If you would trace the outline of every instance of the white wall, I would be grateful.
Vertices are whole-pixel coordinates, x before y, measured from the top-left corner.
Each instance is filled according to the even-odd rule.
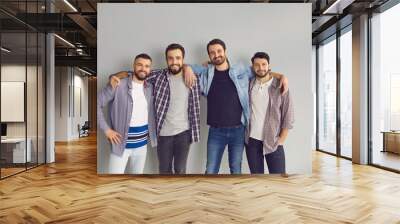
[[[75,68],[69,67],[56,67],[55,74],[55,141],[68,141],[79,138],[77,124],[83,125],[88,119],[88,77]],[[79,109],[75,106],[79,104],[78,91],[80,88],[81,99],[82,114],[79,113]]]
[[[25,65],[15,64],[6,64],[1,66],[1,81],[18,82],[26,82],[26,71],[29,75],[32,74],[36,74],[36,66],[29,66],[25,67]],[[36,134],[36,123],[37,117],[35,108],[37,107],[36,100],[36,80],[28,79],[30,87],[35,86],[32,88],[27,88],[28,93],[27,94],[27,106],[31,107],[27,112],[27,116],[29,124],[28,125],[28,138],[35,129],[35,136]],[[7,122],[7,133],[8,137],[25,137],[25,130],[26,122]],[[1,110],[7,110],[10,108],[1,108]]]
[[[25,65],[15,64],[10,64],[6,65],[2,65],[1,68],[1,80],[4,81],[11,81],[26,82],[25,77],[26,73],[26,69],[30,70],[32,70],[32,67],[28,66],[28,68],[25,67]],[[10,137],[25,137],[25,122],[10,122],[12,123],[7,123],[7,136]],[[5,110],[8,108],[1,108],[1,110]]]
[[[72,108],[73,114],[73,118],[71,121],[71,128],[72,126],[71,134],[74,138],[78,138],[79,136],[78,130],[77,128],[78,124],[83,125],[85,121],[88,121],[88,77],[86,76],[82,76],[82,74],[84,74],[77,70],[75,70],[74,81],[73,86],[74,84],[74,93],[73,91],[74,96],[72,96],[74,100],[73,105],[74,103],[74,107]],[[81,107],[80,109],[78,108]],[[81,108],[81,113],[80,111]]]
[[[45,146],[44,137],[44,117],[43,113],[44,105],[44,98],[43,79],[44,75],[41,66],[36,66],[14,63],[8,63],[1,66],[1,81],[20,82],[24,82],[26,85],[26,107],[22,106],[23,113],[26,113],[27,118],[26,121],[20,122],[7,122],[7,137],[11,138],[15,137],[19,138],[27,136],[31,143],[31,148],[33,161],[36,162],[37,154],[38,153],[39,163],[44,163],[44,144]],[[5,107],[0,110],[12,110],[12,108],[7,108]],[[7,97],[6,95],[1,97]]]
[[[290,88],[294,100],[296,121],[285,145],[287,173],[311,173],[311,152],[314,136],[314,86],[312,81],[311,62],[311,4],[159,4],[98,4],[98,90],[100,91],[107,81],[108,75],[117,71],[130,69],[131,62],[135,55],[144,52],[149,53],[153,58],[153,64],[155,68],[165,67],[164,49],[167,45],[174,42],[182,44],[186,50],[186,63],[200,63],[208,59],[206,45],[212,38],[220,38],[226,42],[228,57],[232,63],[241,63],[250,64],[250,58],[257,51],[267,51],[271,57],[271,65],[273,70],[284,74],[290,79]],[[201,142],[192,146],[189,154],[187,172],[192,173],[204,173],[206,160],[206,146],[208,130],[206,123],[206,106],[205,99],[201,101]],[[107,173],[109,150],[109,145],[105,140],[103,132],[98,131],[98,173]],[[157,158],[155,149],[150,149],[146,163],[145,173],[157,173]],[[221,173],[229,173],[227,158],[226,152],[221,166]],[[244,152],[243,165],[243,172],[248,173],[247,159]]]
[[[68,115],[69,117],[68,111],[69,103],[68,105],[69,93],[68,88],[69,80],[68,71],[68,67],[56,67],[55,70],[55,141],[68,141]]]

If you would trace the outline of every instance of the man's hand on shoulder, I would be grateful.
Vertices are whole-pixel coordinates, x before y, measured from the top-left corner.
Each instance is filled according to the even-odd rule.
[[[110,76],[110,81],[109,79],[110,84],[114,90],[116,88],[119,86],[120,82],[121,79],[126,78],[129,76],[128,72],[124,71],[120,71],[122,72],[119,72]]]

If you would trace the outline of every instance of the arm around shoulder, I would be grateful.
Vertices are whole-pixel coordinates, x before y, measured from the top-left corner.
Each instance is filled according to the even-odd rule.
[[[290,92],[289,90],[284,94],[282,96],[282,128],[292,129],[293,128],[294,118],[294,109],[293,100]]]

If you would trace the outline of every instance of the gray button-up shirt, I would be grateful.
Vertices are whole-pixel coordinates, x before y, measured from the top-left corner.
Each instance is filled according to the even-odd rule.
[[[125,149],[131,117],[132,117],[132,109],[134,105],[132,97],[132,75],[129,75],[129,77],[125,79],[121,79],[119,86],[113,90],[112,86],[109,83],[99,92],[97,100],[97,117],[99,126],[104,132],[111,128],[121,134],[123,138],[121,144],[112,144],[112,152],[120,156],[122,156]],[[148,119],[149,137],[152,148],[157,145],[157,141],[155,125],[154,114],[155,114],[152,93],[152,85],[145,84],[144,92],[148,105]],[[106,120],[108,120],[102,110],[108,105],[108,113],[110,122],[110,126]]]
[[[264,129],[263,148],[264,154],[268,154],[273,152],[277,149],[278,145],[278,141],[281,130],[285,128],[289,129],[293,128],[294,118],[294,112],[292,99],[289,91],[282,95],[281,90],[279,87],[279,82],[277,79],[273,79],[273,81],[268,90],[269,98],[268,104],[267,111],[264,124]],[[255,84],[256,79],[254,77],[249,84],[249,91],[250,115],[252,111],[252,103],[251,92]],[[249,124],[246,129],[246,143],[248,143],[252,122],[261,122],[259,121],[254,121],[250,120]]]

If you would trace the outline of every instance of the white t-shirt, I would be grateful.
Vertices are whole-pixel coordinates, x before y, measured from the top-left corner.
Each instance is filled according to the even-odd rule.
[[[257,79],[251,91],[251,113],[250,122],[251,124],[250,137],[260,141],[264,141],[264,129],[265,119],[269,102],[269,94],[268,89],[272,83],[273,79],[272,77],[268,82],[264,83],[260,83]]]
[[[132,115],[130,123],[130,127],[136,127],[143,126],[148,124],[148,106],[144,92],[144,86],[142,82],[142,84],[132,81],[132,92],[133,106]]]

